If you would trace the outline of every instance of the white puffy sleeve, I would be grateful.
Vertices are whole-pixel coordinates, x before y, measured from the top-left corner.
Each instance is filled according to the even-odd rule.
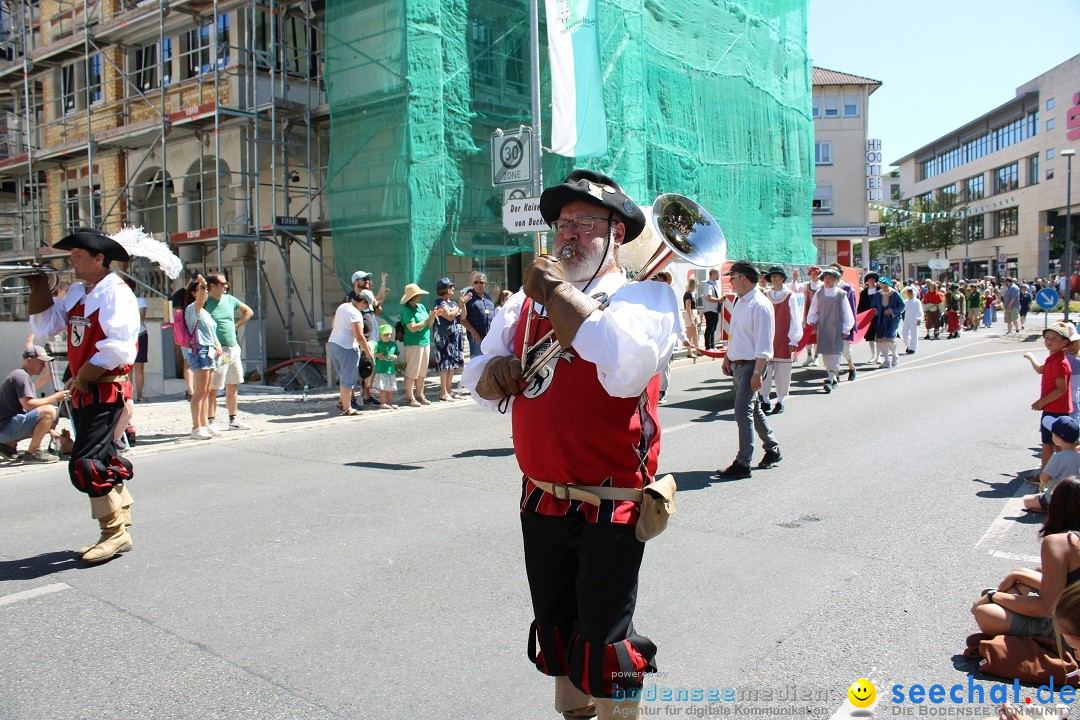
[[[797,346],[803,337],[802,314],[799,310],[797,300],[793,293],[788,296],[788,302],[790,321],[788,332],[788,344],[792,346]]]
[[[85,286],[81,283],[76,283],[70,287],[68,293],[62,298],[55,298],[51,307],[43,312],[31,315],[29,319],[31,330],[35,336],[43,338],[51,337],[59,334],[67,329],[67,322],[70,309],[85,296]]]
[[[486,364],[498,356],[506,356],[514,354],[513,343],[517,323],[520,317],[525,299],[524,293],[519,290],[501,306],[493,319],[488,333],[484,338],[481,345],[482,355],[471,358],[463,370],[460,383],[470,391],[474,400],[480,405],[491,410],[498,410],[499,401],[493,401],[480,397],[475,390]],[[513,396],[509,400],[512,405]]]
[[[607,309],[594,311],[580,327],[573,343],[574,351],[581,357],[597,365],[599,382],[609,394],[616,397],[635,397],[643,391],[651,379],[669,361],[675,346],[678,330],[677,322],[680,309],[675,295],[664,282],[633,282],[624,286],[614,294]]]
[[[120,283],[113,287],[111,292],[104,296],[98,312],[98,319],[107,338],[97,343],[97,352],[87,361],[96,366],[110,369],[133,363],[136,356],[140,318],[136,298],[128,287]]]

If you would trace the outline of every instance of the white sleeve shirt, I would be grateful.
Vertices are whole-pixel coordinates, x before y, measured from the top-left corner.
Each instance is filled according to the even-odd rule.
[[[136,296],[118,275],[111,273],[103,278],[88,295],[84,283],[79,282],[72,285],[65,297],[55,299],[52,306],[43,312],[30,316],[30,327],[36,336],[51,337],[66,330],[69,313],[79,301],[84,301],[84,312],[88,316],[98,311],[98,319],[106,338],[97,343],[97,352],[89,358],[88,362],[101,368],[112,369],[133,363],[136,357],[140,320]]]
[[[615,397],[634,397],[641,394],[649,382],[670,359],[675,346],[678,330],[679,303],[672,289],[665,282],[627,282],[621,274],[611,273],[600,277],[589,293],[604,292],[612,297],[607,309],[594,311],[581,325],[573,341],[574,352],[580,357],[596,365],[598,380],[607,393]],[[514,336],[526,296],[519,290],[501,307],[481,345],[484,354],[470,360],[463,371],[460,383],[474,393],[473,397],[481,406],[496,410],[500,402],[486,400],[474,392],[487,363],[496,357],[514,354]],[[535,303],[536,312],[543,314],[543,307]],[[584,283],[574,283],[579,290]]]
[[[756,288],[736,300],[731,312],[730,336],[727,346],[727,358],[733,361],[742,360],[771,359],[775,329],[772,304],[760,290]]]

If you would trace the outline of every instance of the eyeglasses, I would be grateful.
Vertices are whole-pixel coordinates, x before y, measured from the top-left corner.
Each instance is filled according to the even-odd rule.
[[[562,219],[554,221],[550,226],[556,233],[560,233],[564,232],[572,227],[578,231],[585,232],[593,230],[597,221],[610,223],[612,220],[595,216],[582,216],[577,218],[564,220]]]
[[[482,281],[476,280],[478,281],[473,281],[473,284],[478,285],[486,285],[486,281]]]

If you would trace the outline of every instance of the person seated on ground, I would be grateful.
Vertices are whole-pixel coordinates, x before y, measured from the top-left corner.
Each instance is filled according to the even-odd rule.
[[[1064,590],[1053,605],[1052,610],[1052,619],[1054,628],[1065,645],[1075,654],[1080,652],[1080,583],[1069,587]],[[1063,654],[1059,652],[1059,656]]]
[[[1080,580],[1080,477],[1070,476],[1061,481],[1053,492],[1045,523],[1039,534],[1041,538],[1041,565],[1038,569],[1017,568],[1007,574],[998,587],[985,590],[972,606],[971,610],[981,631],[992,636],[1004,635],[1054,638],[1054,633],[1051,619],[1051,609],[1063,590]]]
[[[43,373],[52,359],[41,346],[30,346],[23,351],[21,367],[11,372],[0,384],[0,453],[11,460],[17,458],[25,463],[56,463],[59,458],[41,448],[42,439],[54,428],[58,411],[52,406],[70,398],[70,392],[65,389],[43,398],[36,398],[32,377]],[[29,437],[31,441],[27,451],[18,456],[15,446],[19,441]]]
[[[1037,478],[1029,476],[1029,481],[1038,481],[1039,492],[1023,498],[1024,507],[1028,510],[1043,513],[1047,511],[1052,491],[1063,478],[1074,475],[1080,475],[1080,426],[1071,415],[1054,418],[1048,417],[1043,419],[1043,427],[1051,432],[1053,441],[1057,449]]]

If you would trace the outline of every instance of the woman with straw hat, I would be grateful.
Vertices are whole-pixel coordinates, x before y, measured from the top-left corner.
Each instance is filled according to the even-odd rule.
[[[430,357],[431,326],[442,313],[438,310],[429,314],[427,308],[420,302],[421,296],[429,293],[423,290],[415,283],[409,283],[405,288],[402,298],[401,322],[404,329],[404,345],[406,364],[404,375],[405,390],[409,407],[418,407],[431,404],[424,396],[424,382]]]

